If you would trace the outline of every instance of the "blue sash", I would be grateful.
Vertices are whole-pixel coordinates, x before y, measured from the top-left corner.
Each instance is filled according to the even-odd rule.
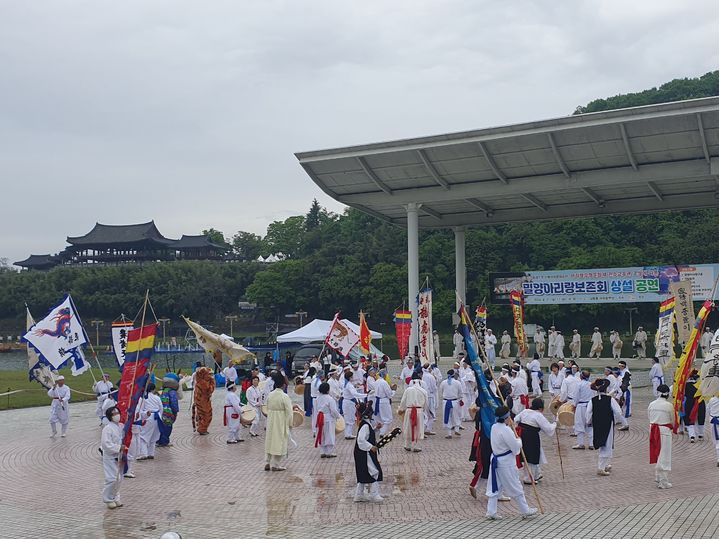
[[[625,394],[625,418],[629,418],[630,417],[631,409],[631,391],[626,389]]]
[[[715,440],[719,441],[719,417],[712,417],[711,422],[713,426],[713,428]]]
[[[448,399],[445,400],[444,415],[444,424],[448,424],[451,411],[453,407],[452,401],[456,399]]]
[[[497,480],[497,472],[498,458],[511,454],[513,451],[509,450],[499,455],[493,455],[491,461],[491,483],[492,489],[491,491],[493,494],[499,491]]]
[[[374,412],[377,413],[379,412],[380,402],[380,397],[376,396],[375,401],[375,407]]]

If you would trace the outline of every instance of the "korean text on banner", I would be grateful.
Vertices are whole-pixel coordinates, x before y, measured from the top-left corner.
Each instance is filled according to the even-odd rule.
[[[133,328],[133,322],[112,322],[111,332],[113,349],[118,366],[122,367],[125,361],[128,334]]]
[[[350,328],[339,319],[339,313],[337,313],[334,318],[325,341],[327,346],[346,357],[352,349],[359,343],[360,337]]]
[[[692,289],[690,281],[680,281],[669,284],[670,293],[675,297],[675,306],[677,330],[677,339],[683,345],[688,342],[695,320]]]
[[[527,341],[524,329],[524,305],[522,292],[512,291],[510,297],[510,304],[511,304],[514,321],[514,328],[520,354],[520,357],[526,357],[528,349]]]
[[[655,343],[656,351],[656,356],[662,365],[668,365],[674,357],[673,321],[674,315],[675,299],[671,297],[660,304],[658,326]]]
[[[417,301],[418,301],[419,357],[421,363],[434,361],[432,327],[432,289],[424,289],[419,293]]]

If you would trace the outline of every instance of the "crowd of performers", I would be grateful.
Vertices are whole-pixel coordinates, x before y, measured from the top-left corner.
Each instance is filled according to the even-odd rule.
[[[222,415],[229,445],[244,442],[243,427],[248,428],[250,438],[265,436],[265,471],[284,471],[289,448],[296,445],[291,433],[300,415],[310,419],[314,445],[321,458],[336,458],[336,435],[353,441],[357,485],[354,502],[382,502],[378,484],[383,480],[378,448],[401,433],[405,451],[420,452],[422,439],[435,435],[435,423],[439,423],[447,440],[461,437],[465,422],[474,421],[475,430],[469,457],[475,463],[469,491],[476,499],[480,480],[486,480],[487,519],[499,519],[498,502],[515,499],[524,518],[536,514],[525,498],[522,483],[535,487],[542,479],[542,465],[546,463],[541,435],[552,438],[560,429],[577,438],[572,450],[596,450],[598,476],[611,476],[615,429],[627,431],[632,413],[631,373],[624,360],[605,368],[602,376],[590,381],[590,371],[581,369],[575,360],[552,362],[547,373],[542,371],[539,354],[522,366],[519,359],[502,365],[498,373],[485,370],[490,389],[502,402],[490,433],[482,431],[476,377],[468,359],[459,351],[457,361],[444,375],[435,363],[420,363],[408,358],[398,379],[389,378],[386,359],[328,364],[314,356],[295,380],[295,391],[303,395],[304,408],[294,405],[287,393],[290,382],[282,366],[265,374],[257,368],[245,373],[230,366],[224,369],[226,396]],[[171,372],[163,376],[160,390],[151,379],[132,419],[132,444],[123,447],[123,426],[117,404],[117,389],[106,375],[93,386],[97,396],[96,413],[102,427],[100,449],[105,477],[103,500],[109,509],[122,506],[119,490],[123,478],[135,478],[135,462],[155,459],[157,447],[171,447],[172,428],[179,414],[183,383],[193,389],[190,406],[193,429],[198,435],[206,435],[212,421],[212,398],[216,383],[211,369],[201,366],[186,380]],[[707,413],[712,427],[719,467],[719,396],[713,396],[707,403],[696,395],[697,370],[687,380],[680,426],[675,424],[671,389],[665,382],[660,362],[654,357],[650,375],[655,400],[649,405],[650,453],[658,488],[670,488],[672,432],[685,432],[692,443],[703,438]],[[62,438],[67,435],[71,392],[61,375],[48,395],[52,400],[50,418],[52,438],[57,434],[56,424],[60,422]],[[404,390],[396,407],[402,428],[392,430],[395,420],[392,404],[399,384]],[[564,408],[573,422],[556,421]],[[549,410],[545,410],[544,391],[549,396]]]

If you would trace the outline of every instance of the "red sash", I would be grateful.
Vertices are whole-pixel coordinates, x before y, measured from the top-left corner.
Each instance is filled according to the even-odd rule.
[[[223,420],[223,426],[227,426],[227,410],[228,408],[233,409],[233,405],[225,405],[224,407]],[[231,416],[232,419],[237,419],[241,416],[240,415],[236,413],[232,413]]]
[[[418,434],[416,433],[418,425],[418,416],[417,407],[412,407],[410,413],[411,435],[411,441],[414,442],[418,440]]]
[[[529,408],[530,405],[529,400],[529,396],[527,395],[520,395],[520,401],[525,408]]]
[[[521,454],[521,450],[516,456],[516,460],[517,468],[519,469],[523,468],[523,462]],[[519,425],[516,425],[515,428],[517,436],[521,439],[522,429]],[[529,398],[526,396],[520,396],[520,398],[524,397]]]
[[[672,430],[672,425],[668,424],[658,424],[652,423],[650,427],[650,433],[649,437],[650,447],[650,464],[656,464],[661,450],[661,437],[660,426],[666,427]]]
[[[322,444],[323,438],[323,431],[325,420],[324,413],[320,411],[317,414],[316,420],[316,424],[317,434],[314,446],[315,448]]]
[[[700,400],[701,399],[697,398],[695,400],[692,408],[689,415],[689,423],[691,424],[695,424],[697,423],[698,415]]]
[[[476,461],[477,471],[476,477],[479,477],[483,469],[483,466],[481,458],[481,433],[479,430],[475,430],[472,446],[474,450]]]

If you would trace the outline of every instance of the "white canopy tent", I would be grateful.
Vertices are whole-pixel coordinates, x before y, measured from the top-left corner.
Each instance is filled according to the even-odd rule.
[[[321,342],[325,340],[332,324],[332,320],[327,320],[315,319],[304,326],[294,331],[278,336],[277,343],[301,343],[305,344],[315,342]],[[342,322],[359,335],[360,329],[358,325],[346,319],[342,319]],[[372,339],[381,339],[383,334],[371,330],[371,335]]]

